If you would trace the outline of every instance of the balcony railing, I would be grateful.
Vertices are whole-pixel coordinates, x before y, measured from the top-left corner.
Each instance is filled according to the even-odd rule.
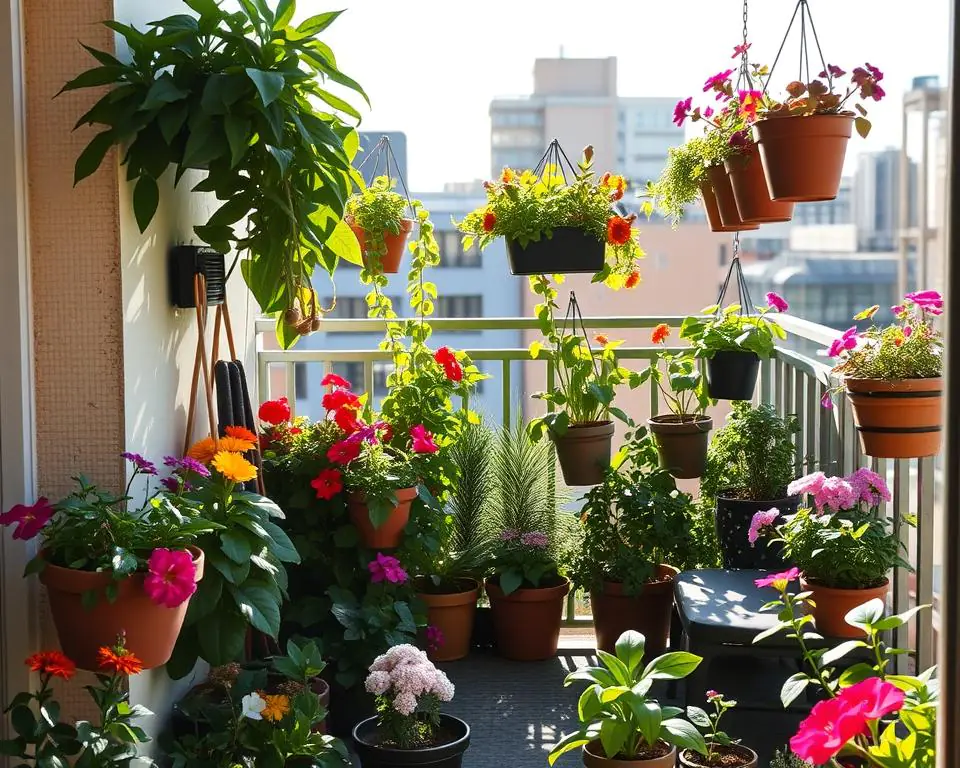
[[[835,382],[825,358],[812,357],[782,346],[773,359],[763,362],[755,402],[773,403],[780,413],[796,413],[801,429],[796,438],[796,462],[803,472],[822,470],[832,474],[845,474],[866,465],[888,479],[893,497],[887,508],[887,514],[895,523],[912,514],[916,519],[916,529],[901,525],[901,536],[914,570],[897,567],[892,576],[892,609],[899,613],[914,605],[934,605],[935,546],[934,504],[936,491],[934,459],[890,460],[865,457],[861,453],[852,411],[844,397],[836,397],[834,409],[823,408],[820,401]],[[259,320],[256,327],[258,335],[258,390],[264,400],[285,395],[295,409],[295,372],[297,364],[319,365],[328,373],[334,363],[362,363],[364,388],[372,398],[386,393],[375,391],[374,364],[391,360],[389,354],[377,349],[267,349],[263,341],[274,331],[273,321]],[[473,360],[493,363],[491,384],[500,384],[503,424],[510,424],[516,417],[515,402],[521,388],[513,376],[512,363],[526,363],[525,371],[540,369],[546,386],[550,387],[556,374],[550,361],[531,361],[527,347],[464,348]],[[918,669],[925,669],[934,662],[936,611],[919,614],[915,632],[902,627],[892,640],[897,647],[911,647]],[[523,331],[539,329],[537,321],[531,318],[431,319],[434,332]],[[791,346],[826,348],[836,336],[836,330],[785,314],[776,318],[790,336]],[[584,317],[584,327],[590,332],[646,330],[662,323],[678,328],[684,317]],[[323,330],[329,334],[382,334],[385,324],[379,319],[325,320]],[[658,346],[625,346],[617,349],[621,361],[649,361],[662,351]],[[656,386],[648,386],[650,413],[656,415],[662,406]],[[575,624],[585,618],[576,616],[572,593],[567,606],[567,624]],[[905,671],[909,657],[895,656],[898,668]],[[278,366],[282,375],[272,375]]]

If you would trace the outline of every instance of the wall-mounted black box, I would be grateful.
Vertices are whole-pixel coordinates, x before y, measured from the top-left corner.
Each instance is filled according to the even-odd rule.
[[[225,259],[223,254],[208,247],[202,246],[185,245],[172,248],[170,260],[170,280],[172,305],[179,308],[192,308],[196,306],[194,292],[194,279],[196,274],[203,274],[206,279],[206,300],[208,305],[222,304],[225,298]]]

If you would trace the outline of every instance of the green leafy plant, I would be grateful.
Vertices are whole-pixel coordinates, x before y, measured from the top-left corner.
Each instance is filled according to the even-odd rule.
[[[630,375],[630,384],[633,388],[651,381],[655,384],[662,395],[670,411],[682,421],[693,421],[704,414],[711,401],[707,394],[703,375],[696,357],[691,353],[672,354],[666,351],[665,343],[670,331],[666,324],[658,324],[652,333],[651,340],[665,347],[651,361],[650,366],[637,376]],[[664,371],[660,367],[661,359],[664,364]]]
[[[703,308],[699,316],[685,317],[680,330],[680,338],[689,341],[698,357],[709,358],[719,351],[752,352],[764,360],[773,356],[775,349],[774,339],[786,340],[786,333],[780,325],[767,319],[765,315],[776,308],[773,304],[763,307],[755,307],[757,314],[742,314],[742,305],[731,304],[721,310],[718,304]]]
[[[658,180],[648,185],[647,196],[652,198],[657,209],[676,226],[688,207],[701,196],[701,185],[707,183],[706,170],[711,167],[721,165],[730,152],[727,138],[720,131],[710,131],[704,135],[692,138],[682,145],[669,149],[666,164]]]
[[[720,730],[720,722],[726,713],[737,706],[737,701],[728,699],[721,693],[712,690],[707,692],[707,702],[713,706],[713,712],[708,714],[703,708],[688,705],[686,712],[687,716],[693,724],[703,732],[706,744],[706,750],[700,753],[706,761],[703,766],[722,766],[730,763],[725,760],[725,756],[738,753],[737,746],[740,742],[731,738],[728,734]]]
[[[77,123],[103,126],[76,161],[75,183],[95,172],[112,146],[125,146],[121,161],[133,186],[133,209],[142,232],[155,216],[160,196],[159,180],[173,164],[177,183],[189,168],[206,174],[193,190],[213,193],[221,205],[205,223],[195,228],[198,238],[225,254],[233,247],[246,256],[241,269],[247,284],[264,313],[277,313],[279,339],[286,348],[302,334],[317,329],[322,311],[310,280],[315,268],[321,267],[332,277],[340,257],[360,263],[357,241],[342,218],[346,199],[360,178],[350,165],[359,145],[357,134],[344,118],[360,119],[360,113],[344,99],[327,90],[329,81],[366,97],[361,87],[339,69],[332,50],[319,38],[341,12],[320,13],[293,27],[296,0],[280,0],[272,10],[265,0],[242,0],[236,13],[224,9],[221,0],[184,0],[196,16],[179,14],[151,23],[145,31],[112,20],[104,23],[123,37],[131,55],[124,63],[109,53],[86,47],[99,64],[66,84],[63,91],[108,85],[112,87]]]
[[[406,198],[394,191],[396,181],[385,176],[380,176],[373,180],[372,184],[353,194],[347,201],[346,212],[348,223],[352,222],[365,233],[364,268],[368,274],[361,276],[372,278],[382,272],[382,260],[386,253],[385,235],[389,233],[396,235],[401,233],[408,204]],[[413,213],[420,207],[418,202]]]
[[[591,746],[597,755],[608,759],[635,760],[667,754],[672,745],[702,752],[707,750],[702,735],[691,723],[682,718],[683,710],[676,707],[663,707],[648,695],[655,680],[680,680],[692,673],[702,661],[700,657],[681,651],[667,653],[643,665],[645,638],[639,633],[631,630],[624,633],[617,641],[615,656],[599,650],[598,655],[603,666],[589,667],[570,673],[564,681],[567,686],[577,681],[585,681],[590,684],[581,695],[578,704],[579,730],[563,737],[548,756],[551,766],[564,753],[582,746]]]

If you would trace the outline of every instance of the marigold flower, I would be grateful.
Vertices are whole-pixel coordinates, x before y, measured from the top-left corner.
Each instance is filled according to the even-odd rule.
[[[609,338],[603,334],[597,334],[594,338],[597,344],[605,347],[609,342]]]
[[[633,289],[640,283],[641,279],[639,271],[633,270],[628,276],[625,281],[625,287],[628,289]]]
[[[216,445],[212,437],[206,437],[193,444],[187,452],[187,456],[200,462],[205,465],[209,465],[217,451]]]
[[[212,464],[217,471],[226,478],[236,483],[252,480],[257,476],[257,468],[240,454],[221,450],[217,452],[213,459]]]
[[[508,167],[504,167],[501,174],[501,183],[507,184],[512,183],[516,178],[516,173],[512,169]]]
[[[280,424],[289,420],[291,415],[291,410],[286,397],[283,397],[276,400],[265,401],[260,407],[258,413],[259,419],[264,422],[274,425]]]
[[[227,426],[225,429],[226,436],[240,440],[246,441],[256,445],[257,437],[252,431],[240,426]]]
[[[23,540],[30,540],[38,534],[54,514],[53,508],[45,497],[41,497],[32,505],[17,504],[7,512],[0,515],[0,525],[17,524],[11,538]]]
[[[76,666],[74,662],[62,653],[58,651],[44,651],[32,655],[25,660],[25,664],[33,671],[67,680],[71,679],[76,673]]]
[[[260,713],[264,719],[276,722],[280,721],[291,710],[289,698],[285,695],[281,694],[271,695],[263,695],[265,705]]]
[[[310,483],[316,492],[316,497],[319,499],[329,500],[341,492],[343,488],[342,475],[339,470],[331,468],[326,468],[319,473]]]
[[[630,241],[632,234],[632,225],[630,220],[617,215],[613,215],[608,219],[607,226],[607,242],[614,245],[625,245]]]
[[[657,344],[663,343],[670,335],[670,328],[668,324],[664,323],[659,323],[654,329],[651,335],[651,339],[652,343]]]
[[[483,230],[488,233],[493,231],[496,225],[497,219],[496,215],[491,211],[487,211],[484,215],[482,223]]]
[[[196,567],[191,554],[184,550],[172,550],[165,548],[155,548],[148,559],[148,572],[144,579],[144,591],[155,604],[175,609],[189,599],[196,591]]]
[[[140,673],[143,669],[143,662],[121,644],[113,648],[101,647],[98,651],[98,664],[100,668],[116,675],[134,675]]]

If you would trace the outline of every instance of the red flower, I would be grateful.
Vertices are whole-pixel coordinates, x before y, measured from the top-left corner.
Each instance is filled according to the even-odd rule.
[[[484,214],[482,224],[484,232],[492,232],[496,225],[497,220],[496,215],[491,211],[489,211]]]
[[[447,378],[452,381],[457,382],[463,380],[463,370],[454,352],[447,347],[441,347],[435,352],[434,357],[435,361],[443,367]]]
[[[7,525],[16,524],[16,528],[13,533],[12,538],[16,539],[27,540],[34,538],[46,524],[53,515],[54,511],[45,497],[40,497],[34,505],[17,504],[7,512],[0,515],[0,525]]]
[[[654,329],[651,335],[651,341],[655,344],[663,343],[670,335],[670,329],[668,324],[664,323],[659,323]]]
[[[762,99],[762,92],[757,90],[739,90],[739,114],[750,122],[755,121],[758,108]]]
[[[77,670],[74,662],[62,653],[58,651],[44,651],[32,655],[25,660],[25,664],[33,671],[67,680],[71,679]]]
[[[606,335],[602,334],[597,334],[594,338],[597,344],[605,347],[609,343],[609,339]]]
[[[883,717],[902,708],[905,698],[905,693],[894,685],[879,678],[869,678],[845,689],[839,694],[838,699],[845,701],[851,706],[864,703],[864,717],[869,720],[878,720]]]
[[[140,673],[143,668],[143,662],[121,645],[115,648],[101,647],[98,652],[98,663],[100,668],[106,670],[115,675],[134,675]]]
[[[275,425],[283,423],[289,420],[291,415],[291,411],[286,396],[275,400],[265,401],[260,407],[258,414],[260,420],[269,424]]]
[[[607,225],[607,242],[614,245],[624,245],[630,241],[632,234],[632,229],[631,220],[616,215],[612,215],[608,220]]]
[[[359,407],[355,404],[346,404],[334,412],[334,421],[343,431],[351,434],[355,432],[362,426],[362,422],[358,418]]]
[[[332,386],[347,389],[351,389],[351,383],[335,373],[329,373],[321,380],[321,386]]]
[[[629,274],[625,281],[625,287],[628,289],[633,289],[641,282],[640,273],[635,270]]]
[[[311,481],[311,486],[315,489],[317,498],[328,500],[332,498],[342,491],[343,487],[341,472],[338,469],[328,468],[321,471],[316,478]]]
[[[322,399],[322,406],[329,411],[335,411],[346,406],[356,406],[359,402],[359,397],[350,391],[342,389],[336,389],[324,395]]]
[[[334,444],[327,452],[327,457],[329,461],[339,464],[346,464],[358,457],[361,449],[360,442],[347,439]]]
[[[806,719],[800,724],[798,732],[790,739],[789,746],[796,755],[817,765],[825,764],[838,754],[847,743],[857,736],[867,732],[867,725],[864,713],[867,703],[863,702],[854,704],[839,697],[822,701],[815,705]]]

